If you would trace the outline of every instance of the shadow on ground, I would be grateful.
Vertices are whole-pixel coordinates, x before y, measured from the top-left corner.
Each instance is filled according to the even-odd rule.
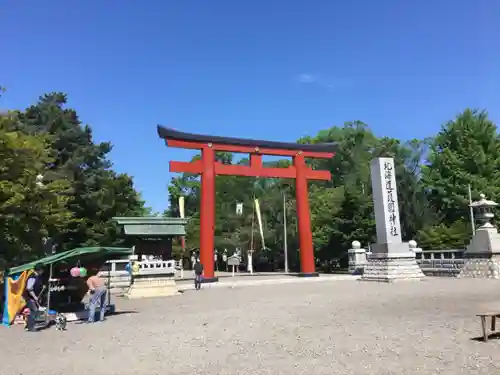
[[[496,332],[488,335],[488,341],[493,340],[500,340],[500,332]],[[483,336],[477,336],[479,337],[475,337],[471,338],[472,341],[485,342]]]

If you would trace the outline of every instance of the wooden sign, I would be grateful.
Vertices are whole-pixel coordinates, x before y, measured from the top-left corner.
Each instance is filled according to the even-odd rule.
[[[241,261],[239,257],[233,255],[227,259],[227,264],[230,266],[239,266]]]

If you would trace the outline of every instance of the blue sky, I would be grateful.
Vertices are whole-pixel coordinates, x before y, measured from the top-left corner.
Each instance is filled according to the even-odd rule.
[[[0,42],[2,53],[0,60],[0,83],[9,89],[0,102],[0,108],[24,108],[44,92],[63,91],[69,95],[70,106],[76,108],[83,122],[92,125],[97,141],[112,141],[114,148],[111,157],[117,171],[130,173],[148,204],[157,210],[164,210],[168,199],[168,160],[188,160],[193,152],[166,148],[156,133],[156,124],[161,123],[183,131],[289,141],[350,120],[361,120],[369,124],[376,134],[404,139],[428,136],[437,132],[441,124],[468,106],[488,109],[493,120],[499,120],[500,75],[500,0],[423,0],[417,1],[383,0],[376,1],[302,0],[162,0],[72,0],[0,0]]]

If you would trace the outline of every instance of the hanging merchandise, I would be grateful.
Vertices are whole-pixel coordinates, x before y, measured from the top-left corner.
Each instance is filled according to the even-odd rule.
[[[80,268],[78,267],[74,267],[70,269],[70,275],[73,277],[79,277],[80,275]]]
[[[79,272],[79,276],[82,277],[86,277],[87,275],[87,269],[83,267],[80,267]]]

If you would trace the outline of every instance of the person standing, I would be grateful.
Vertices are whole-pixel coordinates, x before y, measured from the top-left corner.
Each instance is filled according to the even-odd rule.
[[[44,269],[44,265],[41,263],[37,263],[34,267],[33,271],[30,275],[27,280],[25,289],[23,293],[23,297],[29,310],[29,314],[27,318],[26,328],[25,329],[29,332],[36,332],[36,316],[39,310],[40,305],[39,300],[40,295],[43,290],[43,279],[42,277]]]
[[[203,266],[200,262],[198,258],[193,268],[195,275],[195,289],[198,290],[201,288],[202,277],[203,271]]]
[[[93,323],[95,318],[96,308],[99,304],[100,312],[100,321],[104,320],[106,305],[107,288],[106,288],[104,280],[100,277],[96,275],[92,275],[87,280],[87,285],[89,289],[88,293],[90,294],[89,308],[88,323]]]

